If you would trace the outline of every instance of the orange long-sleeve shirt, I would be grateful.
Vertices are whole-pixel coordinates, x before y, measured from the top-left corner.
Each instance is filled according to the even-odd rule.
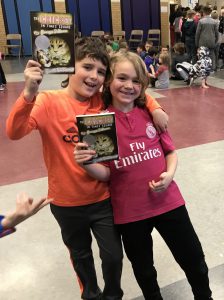
[[[79,114],[90,114],[99,113],[103,108],[102,99],[100,93],[95,95],[86,101],[82,102],[70,97],[64,90],[59,91],[48,91],[39,93],[34,102],[28,104],[22,94],[17,100],[7,120],[6,128],[7,134],[11,139],[19,139],[26,135],[34,129],[39,130],[42,139],[44,160],[48,171],[48,196],[54,199],[53,204],[61,206],[76,206],[85,205],[101,201],[109,197],[109,192],[107,183],[99,182],[88,175],[86,171],[79,166],[74,160],[73,152],[74,150],[74,145],[78,140],[78,132],[76,124],[75,116]],[[147,95],[147,106],[151,112],[161,106],[151,97]]]

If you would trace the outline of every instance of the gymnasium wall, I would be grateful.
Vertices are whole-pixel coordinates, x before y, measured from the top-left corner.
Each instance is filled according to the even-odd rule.
[[[160,8],[161,6],[162,10],[160,16],[161,14],[161,29],[162,45],[166,45],[169,44],[169,28],[168,24],[169,6],[169,1],[167,0],[161,0]],[[118,30],[122,30],[121,11],[120,4],[120,0],[111,0],[111,14],[112,30],[114,31]],[[11,2],[8,0],[1,0],[0,3],[0,51],[3,51],[2,45],[5,44],[5,39],[7,28],[6,30],[2,11],[2,2],[6,1]],[[56,12],[65,12],[66,10],[66,3],[65,5],[66,0],[53,0],[50,2],[54,2],[54,8]],[[29,2],[33,2],[29,0],[16,0],[20,2],[22,2],[20,1],[31,3]],[[40,2],[45,3],[50,1],[51,0],[46,1],[40,0]],[[126,38],[129,38],[128,34]],[[15,2],[14,0],[12,1]],[[32,0],[35,1],[37,0]],[[78,0],[73,0],[76,1]]]

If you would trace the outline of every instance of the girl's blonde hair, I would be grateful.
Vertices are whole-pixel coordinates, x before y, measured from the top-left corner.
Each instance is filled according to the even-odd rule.
[[[110,91],[110,83],[112,82],[115,70],[116,65],[121,62],[127,61],[131,62],[134,67],[138,79],[141,86],[141,91],[140,95],[135,101],[135,105],[139,106],[140,107],[144,107],[145,105],[146,98],[145,97],[145,91],[148,86],[149,82],[147,74],[147,70],[145,65],[141,57],[135,53],[123,49],[118,52],[114,54],[111,56],[110,65],[110,75],[108,79],[105,83],[104,86],[103,94],[103,99],[106,107],[108,107],[112,102],[112,95]]]
[[[218,12],[215,10],[214,9],[211,13],[211,17],[216,20],[217,19],[219,18]]]
[[[163,53],[159,55],[160,60],[161,58],[162,65],[164,65],[168,67],[169,69],[170,65],[170,58],[169,54]]]

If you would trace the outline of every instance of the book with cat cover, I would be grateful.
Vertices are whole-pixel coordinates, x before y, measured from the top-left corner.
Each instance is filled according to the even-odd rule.
[[[74,27],[73,18],[72,14],[66,13],[58,13],[36,12],[31,12],[30,15],[31,33],[33,58],[39,62],[42,66],[46,74],[52,73],[53,74],[63,74],[74,73],[74,68],[75,64],[74,57]]]
[[[115,113],[111,113],[107,112],[109,113],[105,113],[90,115],[78,115],[76,116],[80,142],[86,142],[89,148],[96,151],[96,155],[90,160],[83,164],[88,164],[106,161],[118,159],[118,147],[116,130],[115,117]]]

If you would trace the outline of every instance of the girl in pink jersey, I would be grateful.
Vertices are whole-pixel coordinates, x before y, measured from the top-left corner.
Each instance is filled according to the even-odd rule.
[[[173,179],[177,164],[177,157],[174,146],[168,132],[158,133],[149,114],[145,108],[145,90],[147,86],[147,72],[141,59],[137,54],[129,52],[120,52],[111,57],[111,77],[104,91],[104,96],[108,111],[115,112],[119,147],[119,159],[105,164],[82,165],[96,153],[92,150],[86,149],[87,145],[79,142],[74,152],[75,160],[93,177],[101,181],[109,181],[114,217],[114,221],[118,228],[122,238],[126,254],[132,265],[135,276],[146,300],[157,300],[162,298],[157,281],[157,274],[153,261],[153,243],[151,234],[154,227],[158,231],[170,249],[175,259],[183,270],[192,288],[195,300],[210,299],[212,293],[209,287],[208,270],[201,245],[189,218],[182,195]]]

